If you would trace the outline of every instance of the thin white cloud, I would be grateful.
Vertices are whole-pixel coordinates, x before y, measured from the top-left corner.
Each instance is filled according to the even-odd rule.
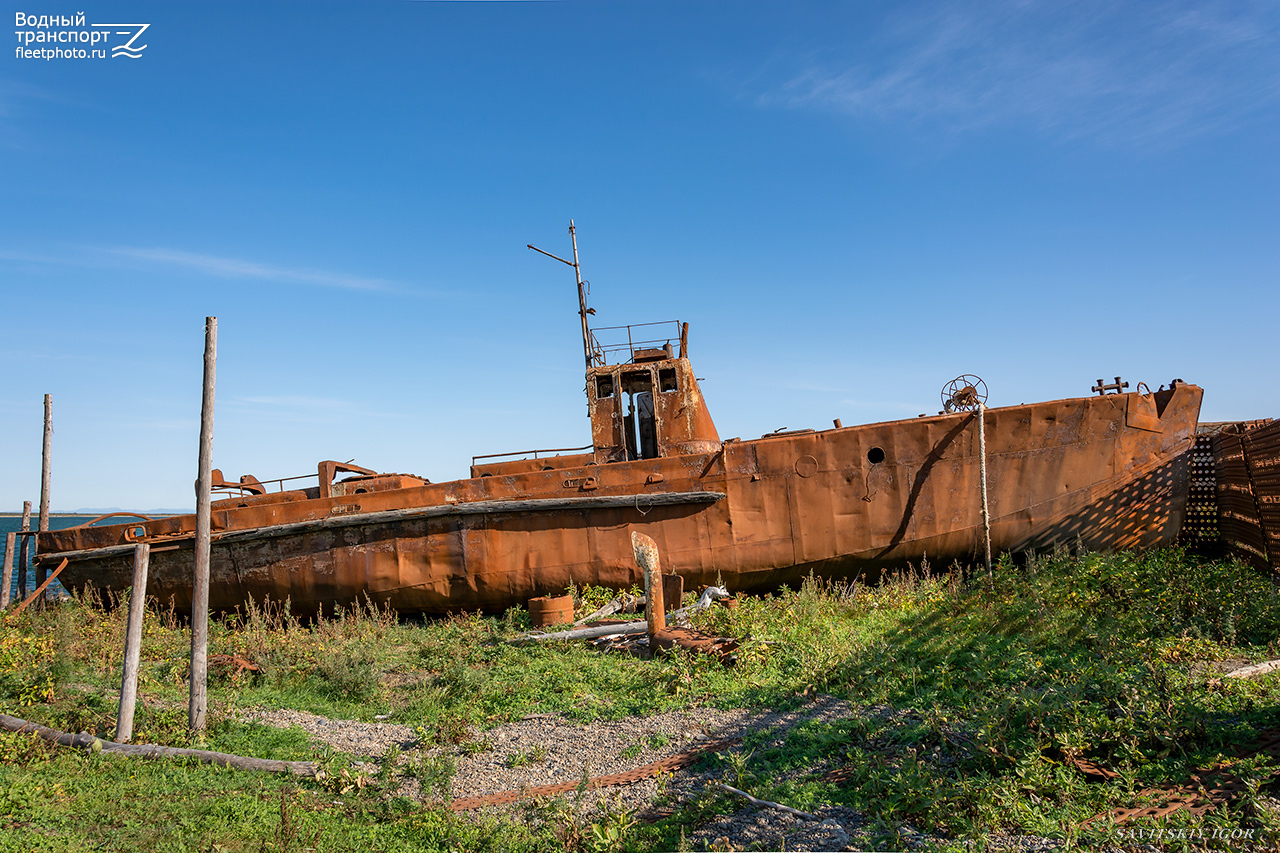
[[[1090,137],[1117,144],[1172,143],[1191,136],[1234,128],[1251,116],[1275,109],[1280,91],[1280,17],[1274,4],[1196,5],[1185,2],[1157,4],[1094,3],[1049,4],[1010,1],[924,7],[912,5],[844,48],[855,60],[810,56],[802,62],[793,61],[783,81],[756,95],[762,106],[822,109],[866,120],[939,125],[952,133],[1021,125],[1060,138]]]
[[[318,424],[349,422],[355,414],[361,419],[375,418],[381,420],[388,420],[407,417],[403,412],[374,410],[357,401],[296,395],[250,395],[233,397],[223,403],[226,410],[241,413],[250,413],[255,417],[280,422]]]
[[[127,417],[110,419],[104,422],[110,426],[132,430],[156,430],[160,431],[177,430],[198,430],[200,425],[199,418],[139,418]]]
[[[899,401],[879,401],[855,399],[843,399],[838,401],[839,405],[847,406],[857,409],[909,412],[919,412],[922,404]],[[928,404],[923,407],[928,408]]]
[[[200,254],[181,250],[158,248],[111,247],[104,250],[118,256],[185,267],[222,278],[257,279],[279,282],[305,284],[357,290],[389,290],[394,287],[393,283],[382,279],[356,276],[308,269],[274,266],[239,259]]]
[[[298,396],[243,396],[234,398],[231,403],[286,408],[308,408],[341,409],[354,407],[354,402],[344,400]]]
[[[399,283],[379,278],[359,276],[302,268],[283,267],[239,259],[161,248],[66,246],[53,255],[0,249],[0,260],[44,266],[57,265],[90,268],[118,267],[139,262],[183,267],[220,278],[249,279],[319,286],[353,290],[394,292],[401,287]]]
[[[0,118],[15,117],[20,111],[20,105],[27,101],[41,101],[66,106],[81,106],[78,102],[54,90],[11,79],[0,80]]]

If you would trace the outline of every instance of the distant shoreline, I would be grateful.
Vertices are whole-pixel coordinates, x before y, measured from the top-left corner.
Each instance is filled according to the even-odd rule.
[[[107,514],[106,513],[60,512],[50,512],[48,517],[94,517]],[[194,514],[194,510],[180,511],[146,512],[141,514],[151,518],[188,514]],[[19,518],[23,517],[23,512],[0,512],[0,518]],[[30,514],[33,520],[38,518],[39,513],[34,511]],[[120,510],[115,512],[133,513],[130,511]]]

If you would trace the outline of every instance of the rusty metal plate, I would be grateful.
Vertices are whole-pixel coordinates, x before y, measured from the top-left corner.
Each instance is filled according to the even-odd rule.
[[[1217,489],[1212,446],[1212,436],[1208,434],[1199,434],[1191,451],[1188,476],[1188,493],[1187,504],[1178,540],[1188,545],[1200,545],[1219,541]]]
[[[1193,774],[1187,782],[1142,790],[1136,796],[1144,805],[1128,808],[1116,808],[1090,818],[1080,825],[1084,826],[1099,821],[1108,820],[1116,824],[1143,817],[1162,818],[1181,810],[1197,816],[1229,803],[1247,793],[1248,785],[1232,773],[1228,761]],[[1280,758],[1280,729],[1262,731],[1254,741],[1235,751],[1235,761],[1262,753],[1274,759]],[[1274,768],[1272,772],[1280,772],[1280,768]]]
[[[716,657],[723,663],[730,665],[736,662],[736,651],[740,645],[735,639],[709,635],[692,629],[680,627],[668,627],[654,634],[653,645],[659,649],[680,648],[697,653],[706,654]]]
[[[1280,422],[1239,424],[1234,431],[1221,433],[1213,437],[1212,445],[1217,483],[1218,523],[1222,540],[1240,556],[1258,566],[1275,570],[1280,559]]]

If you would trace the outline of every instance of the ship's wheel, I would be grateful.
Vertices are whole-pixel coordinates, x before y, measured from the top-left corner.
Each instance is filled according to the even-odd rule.
[[[980,404],[985,404],[988,396],[986,383],[979,376],[968,374],[964,374],[945,384],[940,395],[945,411],[950,412],[975,410]]]

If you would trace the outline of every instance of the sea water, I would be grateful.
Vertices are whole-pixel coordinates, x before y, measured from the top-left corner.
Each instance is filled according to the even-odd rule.
[[[92,520],[98,516],[76,515],[50,515],[49,520],[49,530],[58,530],[83,524]],[[18,582],[17,577],[23,537],[17,536],[15,540],[13,563],[7,567],[11,574],[11,597],[17,597]],[[5,515],[0,517],[0,550],[6,533],[21,531],[21,515]],[[27,595],[31,594],[36,586],[34,562],[29,558],[27,576]],[[50,597],[56,597],[67,592],[56,578],[50,585],[46,594]],[[106,519],[102,524],[121,523],[130,520],[126,518]],[[33,511],[30,524],[33,530],[38,527],[38,515]],[[29,552],[34,555],[35,545],[33,536],[29,548]],[[47,570],[51,571],[57,566],[50,566]]]

